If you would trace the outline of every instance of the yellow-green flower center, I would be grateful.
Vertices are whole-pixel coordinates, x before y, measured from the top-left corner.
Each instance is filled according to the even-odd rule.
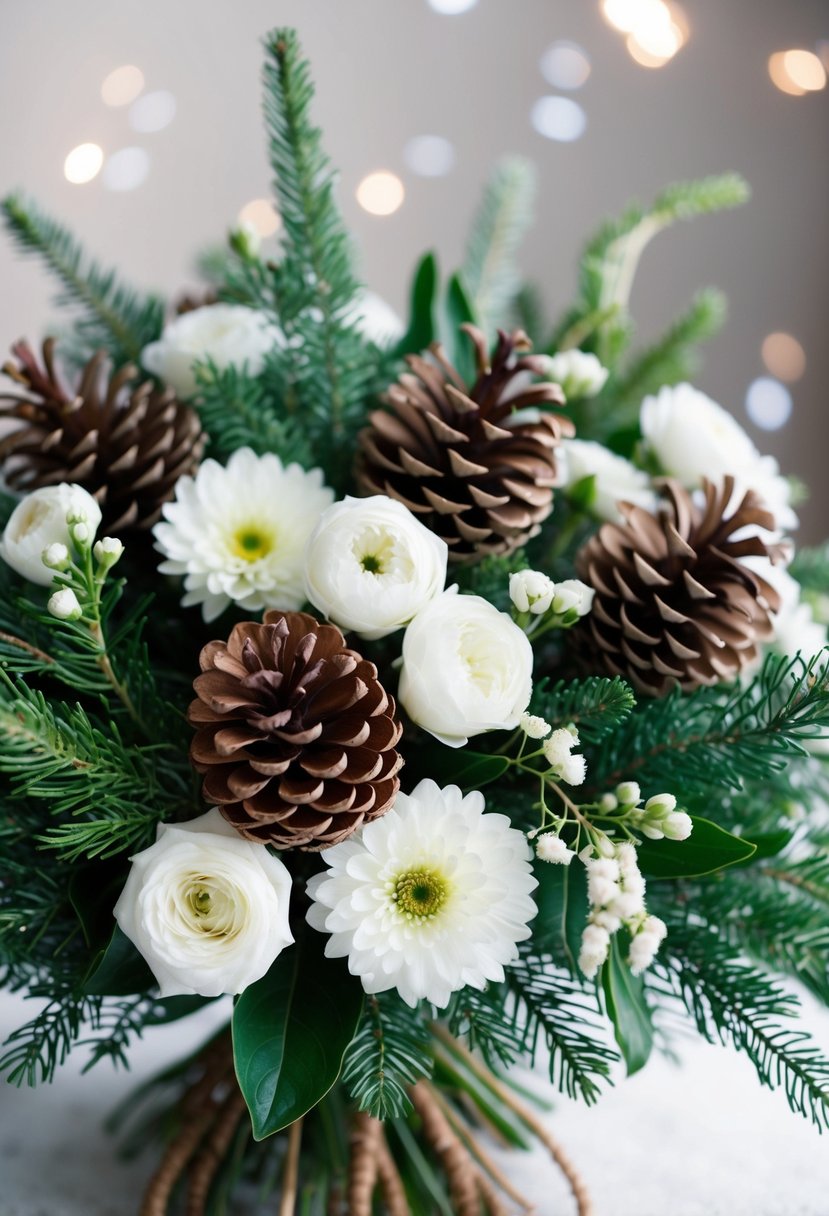
[[[235,555],[249,562],[253,562],[266,556],[274,549],[275,539],[273,533],[266,529],[251,525],[241,527],[233,534],[231,546]]]
[[[200,878],[188,885],[184,893],[184,898],[192,919],[193,926],[201,932],[212,937],[226,937],[235,931],[235,905],[229,893],[205,878]]]
[[[362,529],[352,542],[352,551],[362,570],[369,574],[380,575],[388,574],[395,566],[395,537],[383,528],[372,525]]]
[[[445,878],[436,870],[423,868],[404,872],[394,880],[392,897],[399,910],[409,919],[425,920],[434,917],[444,905],[448,897],[450,888]]]

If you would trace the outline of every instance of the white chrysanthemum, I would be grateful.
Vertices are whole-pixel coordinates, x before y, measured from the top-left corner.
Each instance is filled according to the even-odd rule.
[[[321,469],[306,471],[296,464],[284,466],[276,455],[257,456],[250,448],[238,449],[224,468],[212,459],[204,461],[194,477],[186,476],[177,481],[175,501],[164,504],[163,519],[153,530],[157,546],[167,559],[159,565],[160,572],[184,576],[185,595],[182,600],[184,607],[201,604],[205,621],[212,621],[233,602],[250,612],[270,608],[288,611],[299,609],[305,600],[303,549],[321,514],[333,502],[333,492],[324,485]]]
[[[426,778],[408,795],[399,795],[392,810],[322,856],[331,869],[310,879],[307,890],[314,901],[306,917],[315,930],[332,934],[325,948],[328,957],[347,957],[350,972],[358,976],[368,994],[395,988],[411,1007],[423,999],[444,1008],[453,992],[467,985],[482,990],[488,981],[501,982],[505,967],[517,957],[516,943],[530,936],[529,922],[537,912],[530,893],[535,887],[527,840],[504,815],[484,813],[484,797],[477,791],[464,796],[456,785],[443,788]]]

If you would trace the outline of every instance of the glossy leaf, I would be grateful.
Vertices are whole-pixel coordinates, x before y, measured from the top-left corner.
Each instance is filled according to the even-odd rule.
[[[454,784],[460,786],[465,792],[477,789],[498,779],[508,770],[510,761],[504,756],[479,753],[465,749],[461,751],[442,747],[439,752],[435,751],[430,760],[429,774],[440,784]]]
[[[438,270],[435,254],[430,252],[425,255],[418,264],[411,287],[409,324],[406,332],[396,348],[396,353],[402,356],[409,353],[418,353],[426,349],[436,336],[436,322],[435,311],[438,281]]]
[[[577,963],[582,933],[587,920],[588,908],[586,873],[584,866],[576,860],[568,866],[549,863],[536,859],[533,864],[533,870],[539,884],[533,896],[538,908],[538,915],[533,923],[534,938],[541,950],[549,950],[557,958],[564,957],[571,971],[578,974]]]
[[[627,952],[620,943],[620,934],[612,937],[609,957],[602,970],[602,982],[608,1015],[613,1023],[615,1038],[626,1064],[628,1076],[643,1068],[649,1057],[653,1044],[653,1030],[650,1012],[645,999],[645,989],[643,979],[632,974],[622,955]]]
[[[324,958],[325,936],[308,929],[299,934],[298,941],[280,954],[265,977],[246,989],[237,1000],[232,1021],[234,1059],[238,1081],[250,1112],[255,1140],[261,1140],[285,1127],[314,1107],[330,1090],[340,1074],[344,1054],[355,1033],[362,1009],[363,995],[359,981],[349,974],[345,960]]]
[[[109,943],[105,950],[99,953],[84,985],[84,991],[91,995],[103,995],[120,996],[147,991],[156,985],[156,980],[144,958],[123,931],[116,925]]]
[[[465,382],[471,386],[477,378],[477,371],[473,346],[468,336],[459,329],[463,323],[475,323],[474,310],[463,285],[458,275],[453,275],[448,284],[445,301],[446,333],[446,343],[451,360]]]
[[[645,840],[637,850],[640,868],[647,877],[663,879],[703,876],[749,859],[756,853],[755,844],[735,836],[707,819],[692,816],[694,826],[691,836],[682,842],[665,839],[657,841]]]

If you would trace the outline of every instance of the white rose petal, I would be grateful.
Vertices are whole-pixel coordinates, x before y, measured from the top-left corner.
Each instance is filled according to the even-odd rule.
[[[171,386],[181,398],[192,397],[198,390],[193,365],[210,359],[220,370],[230,366],[245,367],[248,374],[255,377],[262,369],[267,355],[276,347],[285,344],[282,332],[267,313],[239,305],[214,304],[187,312],[168,323],[163,330],[161,338],[145,347],[141,354],[141,362],[145,368]]]
[[[335,624],[369,639],[380,638],[404,626],[445,587],[448,548],[445,542],[427,528],[402,504],[382,495],[359,499],[349,497],[330,506],[321,516],[305,550],[305,589],[308,599]]]
[[[613,522],[624,522],[617,505],[619,501],[630,502],[650,511],[656,510],[658,500],[647,475],[628,461],[597,442],[573,439],[564,441],[561,447],[563,463],[563,483],[567,488],[589,477],[594,477],[594,496],[587,508],[600,519]]]
[[[293,941],[287,916],[292,879],[285,865],[260,845],[244,840],[215,808],[198,818],[181,824],[159,824],[156,843],[131,858],[131,870],[114,910],[115,920],[146,960],[158,982],[162,996],[196,994],[209,997],[238,993],[263,976],[283,949]]]
[[[63,483],[33,491],[16,506],[6,526],[0,545],[0,556],[17,572],[34,583],[45,586],[52,582],[54,571],[43,564],[43,552],[55,545],[69,546],[71,540],[67,519],[69,515],[84,516],[89,529],[94,533],[101,521],[101,511],[95,499],[83,488],[74,484]]]
[[[454,586],[430,602],[412,621],[403,638],[399,700],[414,722],[449,746],[461,747],[473,736],[493,729],[515,729],[531,698],[533,650],[525,634],[510,618],[481,597],[460,595]]]

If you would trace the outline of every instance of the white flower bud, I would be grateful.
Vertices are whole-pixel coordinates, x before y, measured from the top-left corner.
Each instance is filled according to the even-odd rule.
[[[644,808],[646,812],[651,812],[651,817],[655,819],[664,814],[668,814],[676,809],[677,801],[676,797],[673,794],[665,793],[650,797],[645,804]]]
[[[78,485],[62,483],[33,491],[16,506],[7,523],[0,546],[0,555],[16,572],[36,584],[47,586],[52,582],[53,570],[43,564],[43,552],[55,543],[68,546],[70,539],[68,517],[77,518],[82,514],[93,532],[100,522],[101,516],[100,507],[88,492]]]
[[[601,363],[595,354],[575,349],[569,349],[546,358],[545,375],[560,385],[567,399],[593,397],[602,389],[610,373]]]
[[[536,615],[541,615],[549,609],[557,592],[557,588],[547,575],[535,570],[523,570],[509,575],[509,592],[512,602],[518,611],[522,613],[529,612]]]
[[[665,834],[661,826],[644,822],[639,825],[639,829],[646,838],[656,841],[664,838]]]
[[[93,548],[93,555],[100,565],[110,568],[116,564],[124,552],[124,546],[119,539],[107,536],[96,542]]]
[[[553,598],[552,607],[554,612],[561,615],[574,609],[581,618],[590,612],[595,593],[594,589],[577,579],[570,579],[558,583],[555,587],[555,594]]]
[[[520,728],[529,738],[536,739],[541,739],[549,733],[550,729],[550,725],[542,718],[538,716],[525,713],[522,714],[519,724]]]
[[[615,855],[621,876],[627,879],[630,875],[639,873],[638,862],[635,846],[627,840],[617,845]]]
[[[618,892],[608,903],[610,912],[619,917],[621,921],[626,922],[641,914],[644,909],[644,902],[643,895],[635,891],[626,889]]]
[[[667,933],[667,927],[657,916],[647,916],[639,931],[632,939],[628,960],[632,975],[639,975],[651,965],[658,951],[660,945]]]
[[[569,757],[576,742],[571,731],[566,728],[560,728],[553,731],[544,743],[543,750],[545,758],[552,767],[559,769]]]
[[[69,525],[72,538],[77,544],[82,545],[89,541],[91,535],[90,530],[85,520],[71,520]]]
[[[607,959],[610,946],[610,935],[608,930],[597,924],[588,923],[583,932],[578,962],[579,967],[587,979],[594,978],[597,974],[601,966]]]
[[[687,813],[679,811],[669,814],[662,824],[664,835],[669,839],[677,841],[684,841],[691,835],[693,827],[693,821]]]
[[[623,806],[637,806],[641,799],[641,790],[639,784],[634,781],[627,781],[617,785],[615,792],[619,802]]]
[[[599,803],[600,809],[607,812],[615,811],[618,807],[619,803],[617,797],[611,793],[606,793],[600,798]]]
[[[70,556],[68,547],[63,542],[53,542],[44,549],[42,555],[42,561],[45,566],[52,570],[61,571],[65,571],[68,567],[70,563]]]
[[[536,853],[538,857],[546,862],[569,865],[575,855],[558,836],[551,832],[547,832],[538,838],[536,845]]]
[[[617,932],[622,924],[621,918],[608,908],[600,908],[591,910],[591,923],[604,928],[610,934]]]
[[[62,588],[51,595],[47,604],[47,608],[50,614],[59,620],[78,620],[82,615],[82,607],[74,591],[70,588]]]

